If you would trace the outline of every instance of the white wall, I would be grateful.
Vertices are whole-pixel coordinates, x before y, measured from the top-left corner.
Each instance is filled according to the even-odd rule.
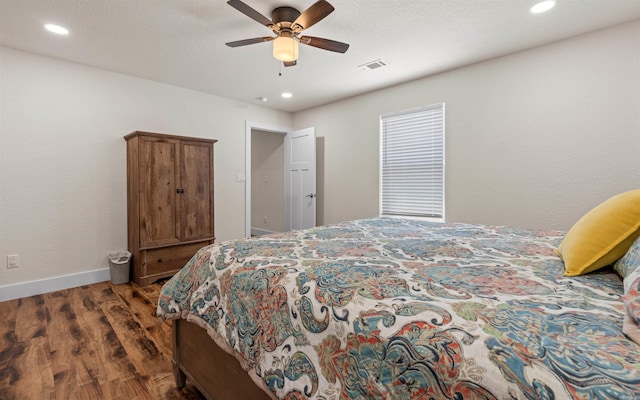
[[[215,186],[216,235],[219,240],[244,237],[244,183],[235,182],[236,173],[245,169],[245,121],[250,120],[282,126],[292,126],[290,114],[193,91],[6,48],[0,47],[0,291],[8,285],[108,268],[106,253],[127,248],[126,205],[126,148],[123,136],[137,130],[219,139],[215,149]],[[6,270],[7,254],[20,254],[21,267]]]
[[[640,21],[626,24],[489,61],[294,114],[294,128],[316,125],[317,136],[324,137],[324,224],[378,215],[378,162],[379,114],[442,102],[446,102],[446,220],[451,221],[509,225],[522,227],[568,229],[581,215],[606,198],[623,191],[640,188]]]

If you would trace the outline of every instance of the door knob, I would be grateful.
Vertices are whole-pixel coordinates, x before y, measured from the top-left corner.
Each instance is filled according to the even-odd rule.
[[[307,195],[304,197],[314,198],[315,196],[316,195],[312,193]]]

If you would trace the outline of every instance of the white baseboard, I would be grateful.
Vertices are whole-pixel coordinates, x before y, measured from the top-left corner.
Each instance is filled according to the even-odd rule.
[[[278,232],[270,231],[253,227],[251,227],[251,235],[258,236],[266,235],[271,234],[277,233]]]
[[[72,274],[28,282],[20,283],[12,285],[0,286],[0,302],[42,294],[54,291],[67,289],[71,288],[110,280],[110,268],[101,269]]]

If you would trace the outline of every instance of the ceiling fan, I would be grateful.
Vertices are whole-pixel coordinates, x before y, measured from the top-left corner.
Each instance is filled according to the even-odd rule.
[[[310,36],[300,36],[300,33],[323,19],[333,11],[334,7],[325,0],[319,0],[301,13],[295,8],[286,6],[276,8],[272,11],[271,20],[241,1],[237,0],[229,0],[227,3],[242,13],[260,23],[273,31],[275,37],[269,36],[235,41],[226,43],[227,46],[236,47],[265,42],[274,41],[273,54],[275,58],[283,62],[285,67],[296,65],[298,54],[298,42],[307,45],[334,52],[345,53],[349,47],[349,44],[322,38]]]

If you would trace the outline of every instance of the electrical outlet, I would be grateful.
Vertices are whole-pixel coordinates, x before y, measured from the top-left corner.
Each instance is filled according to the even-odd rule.
[[[19,266],[19,255],[15,254],[16,255],[8,255],[7,258],[7,268],[18,268]]]
[[[264,216],[264,224],[267,224],[268,222],[267,216]]]

